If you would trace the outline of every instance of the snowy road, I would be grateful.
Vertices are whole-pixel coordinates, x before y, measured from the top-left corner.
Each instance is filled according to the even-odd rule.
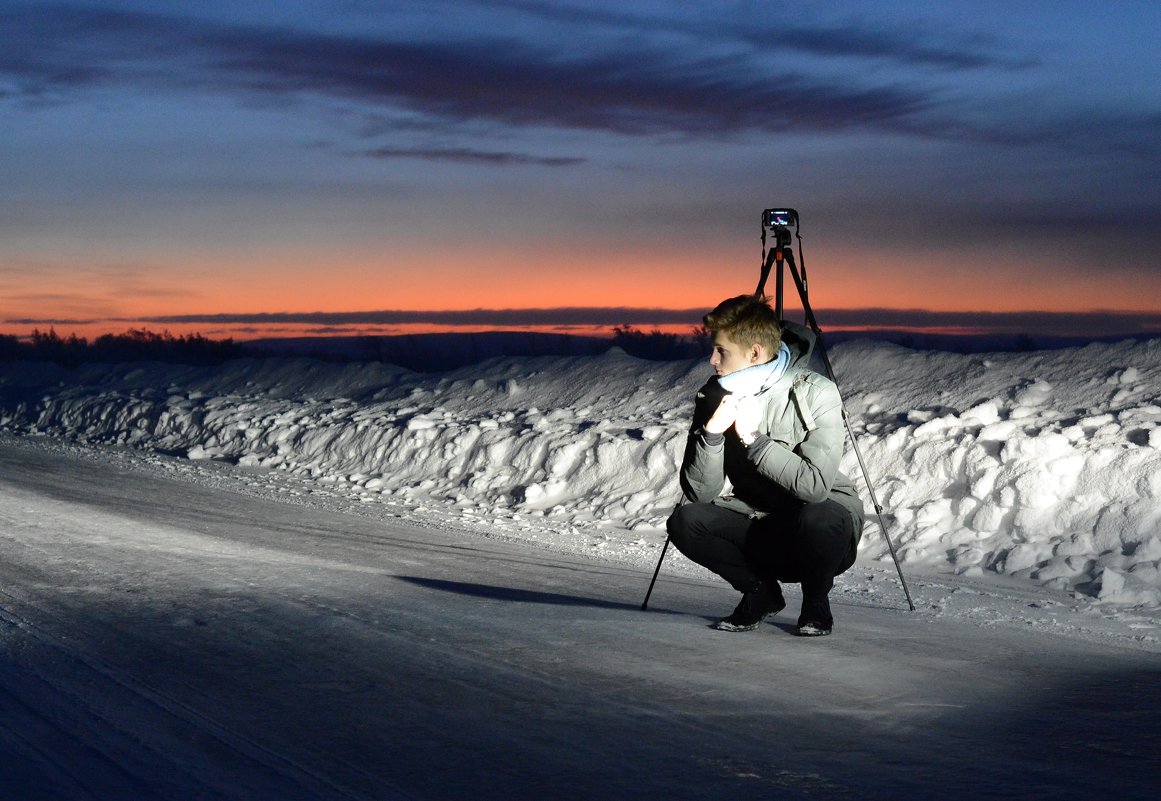
[[[789,635],[796,604],[754,634],[728,635],[707,628],[737,600],[722,584],[664,573],[648,612],[638,610],[649,572],[500,541],[266,500],[42,450],[0,443],[0,797],[6,799],[449,799],[1090,798],[1151,799],[1161,780],[1161,659],[1155,651],[1112,646],[1008,626],[988,627],[839,597],[835,637],[808,641]]]

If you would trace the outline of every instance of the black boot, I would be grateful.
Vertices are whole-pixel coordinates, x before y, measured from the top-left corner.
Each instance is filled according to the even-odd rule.
[[[808,598],[804,596],[796,633],[801,636],[825,636],[831,633],[833,626],[833,620],[827,596]]]
[[[796,632],[799,636],[810,637],[825,636],[830,634],[832,630],[832,624],[811,621],[798,624]]]
[[[786,606],[779,586],[775,583],[772,587],[764,582],[759,581],[754,587],[744,593],[740,602],[732,614],[717,623],[714,628],[725,631],[740,632],[756,629],[767,615],[776,613]]]

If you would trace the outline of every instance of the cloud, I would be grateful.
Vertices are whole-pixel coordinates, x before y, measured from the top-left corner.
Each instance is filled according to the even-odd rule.
[[[312,100],[364,114],[403,118],[419,128],[453,137],[460,126],[488,124],[503,136],[503,128],[551,128],[606,132],[629,136],[676,136],[716,139],[748,134],[883,134],[959,143],[975,142],[1019,152],[1042,147],[1085,156],[1128,157],[1145,162],[1159,157],[1161,119],[1154,110],[1084,103],[1050,88],[1053,76],[1037,73],[1038,59],[1023,55],[1018,41],[1001,41],[989,33],[955,32],[925,22],[905,27],[884,18],[822,24],[795,17],[744,25],[731,15],[626,13],[525,2],[472,5],[474,25],[424,32],[399,24],[386,33],[340,34],[149,13],[55,5],[26,6],[0,15],[0,78],[7,77],[7,94],[41,102],[61,102],[84,90],[129,87],[151,91],[227,93],[254,107]],[[364,155],[509,165],[569,166],[576,159],[472,148],[389,146]],[[1030,114],[1022,92],[1037,91],[1037,114]],[[1014,70],[1030,74],[1017,93],[1009,76]],[[439,5],[425,7],[436,19],[450,13]]]
[[[844,24],[815,24],[793,18],[743,27],[733,19],[670,14],[651,16],[521,2],[474,6],[495,23],[473,29],[502,31],[486,35],[462,31],[432,39],[400,27],[389,37],[342,35],[150,13],[56,5],[26,7],[0,15],[0,68],[25,98],[56,99],[81,89],[120,86],[230,92],[249,103],[278,103],[312,96],[459,123],[485,121],[510,126],[544,126],[643,135],[673,134],[712,137],[741,133],[873,131],[948,140],[965,139],[1017,147],[1055,143],[1091,153],[1111,146],[1146,158],[1156,154],[1157,114],[1090,109],[1071,116],[1044,109],[1030,120],[1024,105],[1002,112],[970,83],[971,102],[957,101],[948,81],[929,80],[931,72],[946,75],[1029,69],[1036,59],[1010,55],[1016,48],[985,35],[952,33],[920,24],[904,28],[877,19]],[[875,62],[887,65],[890,78],[870,79]],[[547,163],[517,156],[491,163]],[[795,53],[812,57],[810,65],[798,65]],[[452,148],[444,157],[470,159]]]
[[[323,326],[383,325],[405,324],[519,326],[558,325],[586,325],[609,326],[625,324],[697,324],[708,309],[668,309],[621,307],[561,307],[563,308],[440,310],[386,310],[359,312],[332,312],[182,315],[143,318],[142,322],[165,324],[301,324]]]
[[[941,44],[938,35],[918,27],[909,30],[846,26],[812,27],[792,23],[780,31],[770,31],[769,36],[777,35],[792,47],[816,55],[852,58],[858,57],[880,59],[906,65],[935,67],[951,70],[997,69],[1020,70],[1031,68],[1038,63],[1035,59],[1013,57],[1003,51],[1000,43],[976,37],[964,41]]]
[[[572,166],[586,162],[584,158],[570,157],[544,157],[506,152],[485,151],[462,148],[444,148],[416,149],[383,147],[364,151],[362,155],[380,159],[405,158],[437,162],[474,163],[497,165],[529,165],[555,167]]]
[[[325,35],[141,13],[49,6],[10,12],[2,16],[0,71],[15,81],[29,97],[93,87],[125,84],[223,90],[269,99],[310,94],[378,106],[390,106],[453,121],[485,120],[519,126],[550,126],[641,134],[674,133],[714,135],[740,131],[830,131],[863,128],[906,130],[916,127],[904,121],[938,103],[930,91],[902,86],[860,86],[857,81],[815,78],[790,70],[771,69],[740,55],[714,55],[707,51],[675,51],[659,44],[605,52],[573,48],[567,52],[499,37],[430,41]]]
[[[691,21],[676,13],[648,14],[640,12],[629,14],[590,7],[562,6],[558,4],[514,0],[506,3],[491,3],[525,13],[530,16],[573,26],[580,24],[619,32],[630,31],[655,34],[662,31],[681,35],[701,41],[746,42],[756,47],[767,48],[772,46],[808,55],[854,59],[875,59],[898,64],[954,70],[992,69],[1021,70],[1037,65],[1037,59],[1012,56],[1009,48],[993,37],[977,34],[950,34],[920,25],[901,27],[875,23],[812,25],[780,13],[776,23],[768,24],[761,14],[750,15],[744,28],[732,21],[729,16],[716,13]]]
[[[926,92],[890,87],[863,87],[813,79],[790,72],[756,75],[753,65],[731,58],[631,52],[580,54],[564,59],[535,46],[492,40],[449,42],[390,42],[245,31],[209,37],[227,55],[224,63],[231,78],[267,93],[321,93],[365,103],[395,105],[438,118],[462,121],[484,119],[516,126],[547,126],[610,131],[625,134],[677,133],[714,135],[739,131],[842,130],[863,126],[889,128],[909,127],[899,121],[935,103]]]
[[[1095,337],[1161,333],[1161,312],[1118,312],[1114,311],[1062,312],[1021,311],[1014,312],[936,311],[918,309],[865,308],[861,309],[834,309],[817,312],[815,317],[834,328],[862,328],[882,330],[933,330],[1002,333],[1032,333],[1057,336],[1088,336]]]

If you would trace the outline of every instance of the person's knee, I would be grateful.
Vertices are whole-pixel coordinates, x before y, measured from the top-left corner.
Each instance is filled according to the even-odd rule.
[[[796,521],[798,530],[802,533],[809,535],[825,534],[834,530],[838,521],[834,509],[827,503],[818,503],[808,504],[800,510]]]
[[[691,532],[691,525],[693,516],[690,511],[693,505],[679,505],[667,520],[666,527],[671,543],[678,547],[678,549],[684,551]]]
[[[854,541],[853,522],[843,507],[836,503],[820,503],[810,505],[802,509],[796,521],[795,541],[799,542],[803,552],[835,562],[835,567],[845,559]]]
[[[844,573],[853,566],[857,558],[858,541],[853,536],[850,541],[849,549],[840,562],[836,574],[837,575]]]
[[[710,504],[698,503],[679,505],[667,520],[667,530],[671,543],[684,553],[689,553],[690,549],[696,549],[699,543],[713,536],[715,506]]]

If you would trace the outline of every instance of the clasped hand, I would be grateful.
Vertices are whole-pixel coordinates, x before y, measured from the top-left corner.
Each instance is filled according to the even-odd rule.
[[[732,426],[740,437],[745,438],[758,430],[762,414],[762,401],[752,396],[741,397],[731,394],[726,394],[718,407],[705,425],[704,430],[712,434],[723,434]]]

